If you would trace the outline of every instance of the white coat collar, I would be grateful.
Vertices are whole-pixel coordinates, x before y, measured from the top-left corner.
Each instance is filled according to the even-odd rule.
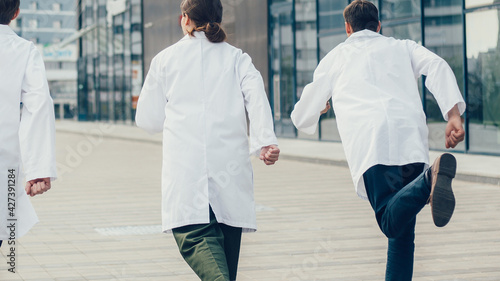
[[[9,27],[11,26],[5,25],[1,25],[0,23],[0,34],[15,35],[16,33]]]
[[[345,42],[357,41],[358,40],[365,38],[371,38],[378,37],[382,36],[382,35],[376,32],[366,29],[364,29],[364,30],[356,32],[352,34],[347,38]]]
[[[187,34],[181,39],[181,41],[190,39],[194,38],[199,39],[206,39],[206,37],[205,32],[201,31],[196,31],[192,34],[195,36],[189,36],[191,35]]]

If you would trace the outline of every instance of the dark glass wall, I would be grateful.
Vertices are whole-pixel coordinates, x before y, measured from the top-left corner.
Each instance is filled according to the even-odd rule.
[[[264,79],[266,85],[266,89],[269,89],[268,79],[269,75],[268,44],[268,5],[267,0],[222,0],[224,11],[223,25],[228,35],[228,42],[233,45],[241,49],[250,55],[256,68],[260,71]]]
[[[148,72],[151,61],[155,55],[167,47],[175,43],[181,39],[183,35],[180,25],[180,6],[181,0],[143,0],[144,34],[144,57],[145,75]]]

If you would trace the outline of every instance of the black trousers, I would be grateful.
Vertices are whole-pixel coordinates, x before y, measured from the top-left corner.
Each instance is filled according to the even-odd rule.
[[[388,237],[388,246],[386,272],[386,281],[408,281],[412,279],[414,258],[414,247],[416,216],[426,204],[430,194],[430,185],[427,181],[424,170],[425,165],[422,163],[416,163],[402,166],[393,166],[377,165],[372,167],[364,173],[363,177],[368,197],[375,214],[378,224],[383,233]]]

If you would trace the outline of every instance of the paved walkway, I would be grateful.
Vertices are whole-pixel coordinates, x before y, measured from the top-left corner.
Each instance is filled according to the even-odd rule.
[[[1,261],[7,253],[5,245],[0,250],[0,280],[198,280],[181,258],[171,235],[160,234],[160,184],[161,148],[158,137],[151,137],[132,127],[100,124],[58,123],[57,145],[60,178],[50,192],[32,200],[41,221],[29,234],[19,240],[17,274],[7,273],[7,264]],[[238,280],[383,280],[385,263],[386,241],[377,226],[368,203],[357,198],[347,168],[342,167],[342,159],[317,158],[321,164],[289,160],[300,156],[302,160],[314,160],[315,153],[327,155],[320,147],[327,144],[305,141],[281,140],[281,148],[285,157],[276,166],[268,167],[254,159],[256,197],[259,232],[244,235]],[[500,280],[500,186],[478,182],[456,181],[454,186],[457,199],[457,207],[453,220],[446,228],[434,227],[427,207],[418,218],[414,280]],[[471,174],[478,179],[496,178],[494,173]],[[495,157],[486,157],[478,162],[491,161],[500,161]],[[342,154],[332,148],[331,154]],[[468,170],[461,170],[461,174],[468,175]],[[294,147],[299,151],[286,153]],[[304,156],[299,154],[300,150],[307,152]],[[308,153],[302,146],[311,148]]]

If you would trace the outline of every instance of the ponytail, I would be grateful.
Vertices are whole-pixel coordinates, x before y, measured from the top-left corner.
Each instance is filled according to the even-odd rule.
[[[227,38],[227,36],[220,23],[214,22],[212,23],[207,23],[201,27],[197,27],[191,31],[191,36],[194,31],[200,31],[204,32],[208,40],[213,43],[217,43],[224,42]]]

